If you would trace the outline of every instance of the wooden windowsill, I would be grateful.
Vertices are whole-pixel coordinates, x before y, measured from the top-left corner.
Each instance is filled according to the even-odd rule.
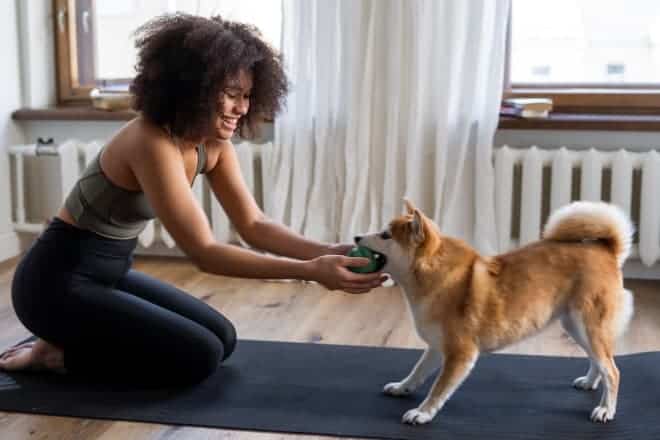
[[[660,131],[660,115],[585,114],[581,113],[553,113],[547,118],[527,119],[508,117],[500,117],[498,129],[555,130],[587,130],[610,131]],[[13,120],[21,121],[127,121],[132,119],[138,114],[132,110],[108,111],[96,109],[90,106],[64,106],[62,107],[40,108],[25,108],[14,111],[12,115]]]
[[[505,116],[500,116],[498,129],[554,130],[586,130],[609,131],[660,131],[660,115],[648,114],[633,115],[629,114],[596,114],[574,113],[551,113],[548,118],[525,119]]]
[[[67,106],[44,108],[24,108],[17,110],[12,113],[12,119],[19,121],[116,121],[127,121],[136,117],[137,113],[132,110],[109,111],[97,109],[89,105],[87,106]]]
[[[128,121],[136,117],[138,113],[132,110],[110,111],[97,109],[89,105],[85,106],[66,106],[43,108],[24,108],[16,110],[12,113],[12,119],[18,121]],[[265,119],[265,123],[273,123],[273,119]]]

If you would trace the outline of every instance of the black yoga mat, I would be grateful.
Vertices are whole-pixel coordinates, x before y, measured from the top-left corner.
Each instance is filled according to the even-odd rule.
[[[182,389],[143,390],[126,387],[92,384],[66,376],[20,373],[0,374],[0,410],[77,417],[150,422],[179,425],[392,439],[660,439],[660,353],[646,353],[617,357],[622,379],[617,418],[606,425],[589,422],[589,414],[600,398],[600,390],[591,393],[571,388],[572,379],[585,373],[588,362],[584,359],[493,354],[482,356],[469,377],[430,424],[409,427],[400,422],[402,414],[422,401],[429,384],[409,398],[392,398],[381,393],[384,383],[405,377],[421,352],[417,350],[240,340],[234,354],[206,381],[194,387]]]

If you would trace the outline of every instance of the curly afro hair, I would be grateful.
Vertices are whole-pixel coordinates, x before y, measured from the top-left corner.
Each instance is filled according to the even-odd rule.
[[[168,129],[173,136],[190,140],[215,136],[215,123],[221,102],[221,92],[229,80],[233,78],[242,70],[252,72],[253,82],[248,113],[239,120],[238,133],[243,138],[256,137],[259,123],[266,119],[272,119],[283,108],[288,88],[288,82],[282,66],[281,55],[261,38],[261,34],[255,26],[224,20],[219,16],[208,18],[178,13],[159,16],[144,24],[135,31],[138,52],[137,73],[129,88],[133,96],[133,107],[153,123]]]

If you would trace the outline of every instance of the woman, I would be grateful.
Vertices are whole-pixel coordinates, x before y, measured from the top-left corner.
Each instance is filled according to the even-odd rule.
[[[265,218],[243,181],[231,139],[236,131],[245,136],[253,134],[258,122],[279,112],[288,87],[279,57],[252,26],[225,21],[181,14],[158,17],[137,30],[138,65],[131,89],[139,116],[125,125],[103,149],[76,184],[59,213],[18,264],[12,287],[13,305],[20,320],[39,339],[7,350],[0,358],[0,369],[45,369],[125,382],[152,383],[161,385],[194,383],[206,377],[234,350],[235,330],[227,319],[201,301],[172,286],[130,269],[137,237],[149,219],[157,216],[187,256],[204,272],[237,277],[264,278],[291,278],[316,281],[329,288],[360,294],[383,283],[383,274],[355,274],[345,267],[366,265],[369,260],[344,256],[350,245],[330,245],[306,239]],[[287,258],[276,258],[215,241],[206,217],[189,188],[198,174],[205,174],[213,191],[241,236],[249,245]]]

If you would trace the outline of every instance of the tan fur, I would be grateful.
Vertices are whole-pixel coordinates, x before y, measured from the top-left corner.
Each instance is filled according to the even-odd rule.
[[[601,403],[592,413],[592,420],[607,421],[614,417],[619,380],[619,373],[613,359],[614,345],[622,316],[630,317],[619,309],[625,294],[618,258],[625,252],[630,239],[616,221],[601,213],[581,219],[580,212],[562,214],[547,230],[543,240],[498,256],[484,258],[463,241],[441,234],[435,224],[407,201],[408,214],[393,220],[389,228],[392,238],[402,254],[410,256],[407,269],[392,268],[405,292],[420,336],[428,342],[430,352],[442,353],[445,366],[423,403],[404,415],[404,421],[411,423],[426,423],[430,420],[469,373],[480,352],[496,350],[537,332],[559,317],[566,329],[589,354],[593,368],[586,377],[576,379],[575,386],[582,388],[594,388],[602,378],[606,386]],[[386,385],[387,394],[401,395],[413,390],[433,369],[428,360],[421,359],[410,376],[401,382]],[[360,244],[388,253],[378,233],[361,239]]]

